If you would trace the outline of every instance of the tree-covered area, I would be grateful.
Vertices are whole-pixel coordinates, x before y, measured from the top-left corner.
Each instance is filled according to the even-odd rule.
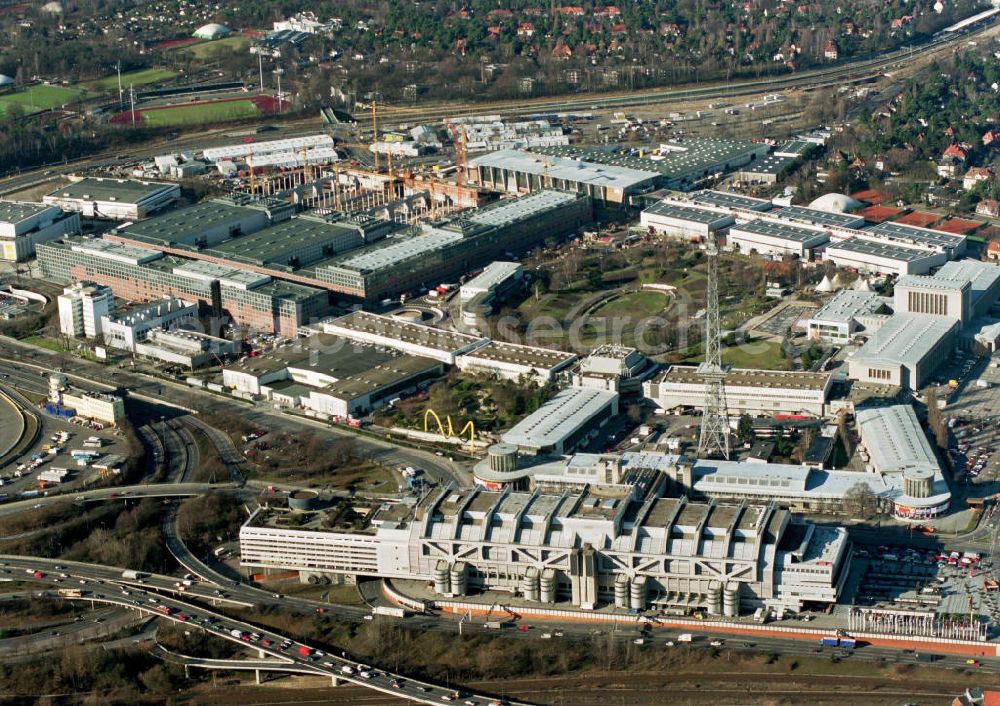
[[[943,159],[947,150],[953,146],[966,156],[960,172],[970,166],[1000,168],[1000,126],[997,122],[997,107],[1000,102],[1000,60],[994,54],[971,50],[950,56],[930,66],[917,77],[908,81],[902,90],[887,103],[852,125],[835,139],[832,146],[842,151],[851,159],[862,157],[870,168],[881,160],[885,171],[899,174],[903,179],[895,183],[903,189],[909,183],[919,190],[919,184],[938,180],[934,165]],[[976,185],[973,193],[981,197],[998,198],[1000,191],[996,178]],[[911,201],[918,200],[919,195],[903,193],[903,197]],[[841,165],[844,171],[850,170],[848,165]]]

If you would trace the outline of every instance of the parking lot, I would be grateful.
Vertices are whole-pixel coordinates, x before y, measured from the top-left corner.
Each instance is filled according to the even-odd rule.
[[[801,319],[811,317],[816,310],[816,306],[809,304],[793,304],[786,305],[765,320],[755,325],[752,330],[766,333],[776,337],[784,337],[789,330]]]
[[[966,619],[977,615],[993,624],[1000,624],[1000,592],[996,583],[990,580],[988,574],[992,567],[990,557],[982,557],[978,552],[947,552],[898,546],[881,546],[877,548],[859,548],[855,550],[855,560],[861,564],[861,575],[854,597],[854,605],[886,610],[919,613],[934,612],[938,618]]]
[[[118,436],[114,429],[97,430],[42,414],[43,427],[35,444],[21,457],[4,468],[0,475],[0,500],[12,500],[45,490],[39,478],[40,474],[49,471],[65,470],[66,474],[60,482],[53,481],[43,484],[48,487],[58,485],[63,488],[78,489],[100,478],[102,470],[94,467],[117,456],[124,460],[126,452],[122,437]],[[94,442],[85,448],[84,441],[94,436],[102,440],[98,448]]]
[[[1000,478],[1000,409],[1000,358],[977,359],[968,354],[960,354],[938,373],[937,380],[945,386],[951,379],[958,383],[953,392],[947,387],[940,388],[939,399],[944,399],[950,393],[945,411],[951,430],[948,452],[954,468],[956,481],[970,485],[997,482]]]

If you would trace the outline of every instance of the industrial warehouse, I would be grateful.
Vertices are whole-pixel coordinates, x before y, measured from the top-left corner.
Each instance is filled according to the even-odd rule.
[[[38,245],[38,260],[43,277],[60,282],[77,282],[87,280],[110,287],[120,296],[135,301],[149,300],[172,294],[181,296],[228,313],[236,324],[251,326],[260,331],[294,336],[302,326],[322,317],[328,310],[329,296],[327,291],[279,280],[245,270],[170,256],[154,249],[133,247],[93,238],[73,237]]]
[[[0,201],[0,259],[12,262],[24,262],[35,255],[37,244],[56,239],[65,235],[79,233],[81,225],[79,214],[67,213],[57,207],[41,205],[34,202]]]
[[[532,249],[548,239],[562,239],[591,221],[591,200],[584,195],[548,190],[515,199],[508,199],[440,221],[404,228],[394,223],[365,216],[343,217],[308,214],[292,218],[295,206],[272,199],[250,200],[214,199],[109,233],[105,239],[131,246],[152,247],[169,254],[252,271],[278,279],[329,290],[371,303],[404,293],[414,293],[502,257]]]
[[[624,492],[606,488],[556,494],[458,489],[449,485],[426,494],[416,503],[336,503],[325,511],[303,512],[265,506],[256,510],[240,529],[241,566],[258,570],[299,571],[301,575],[375,576],[432,583],[436,595],[450,597],[495,590],[545,605],[565,603],[587,611],[609,605],[641,611],[653,607],[678,607],[732,617],[761,606],[800,610],[803,605],[834,604],[850,572],[851,561],[847,531],[794,520],[790,512],[773,505],[721,505]]]
[[[144,218],[176,202],[180,196],[180,188],[175,184],[119,179],[86,177],[67,184],[44,196],[41,201],[46,205],[56,206],[66,211],[78,213],[84,217],[117,220],[132,220]]]

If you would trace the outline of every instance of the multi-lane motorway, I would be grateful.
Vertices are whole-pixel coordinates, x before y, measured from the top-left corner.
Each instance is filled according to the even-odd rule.
[[[242,598],[244,590],[240,585],[220,587],[202,582],[190,582],[190,587],[173,577],[151,574],[128,577],[121,569],[89,564],[31,557],[0,555],[0,578],[18,578],[41,585],[55,584],[66,593],[65,598],[120,606],[173,621],[191,629],[198,629],[257,651],[262,659],[269,658],[288,665],[299,671],[330,677],[333,683],[347,682],[419,703],[439,704],[443,701],[460,700],[464,703],[480,705],[506,703],[515,706],[519,702],[501,701],[489,695],[467,693],[365,665],[342,654],[329,654],[314,646],[287,637],[270,629],[228,616],[205,604],[254,605]]]

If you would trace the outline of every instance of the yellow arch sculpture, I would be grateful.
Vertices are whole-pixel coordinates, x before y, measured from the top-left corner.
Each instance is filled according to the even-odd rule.
[[[468,432],[469,436],[470,451],[475,451],[475,428],[473,420],[469,420],[456,435],[451,418],[448,414],[445,419],[447,427],[442,421],[438,414],[433,410],[428,408],[425,412],[424,417],[424,432],[429,432],[429,420],[432,416],[438,427],[440,435],[447,438],[455,437],[456,436],[461,437]]]

